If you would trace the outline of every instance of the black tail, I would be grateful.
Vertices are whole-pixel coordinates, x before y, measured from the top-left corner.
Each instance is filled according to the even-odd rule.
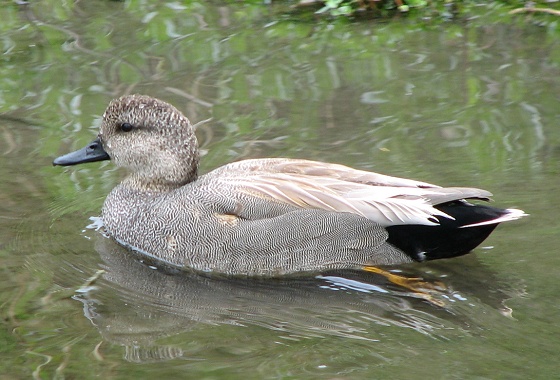
[[[502,220],[496,221],[496,223],[469,227],[464,226],[492,221],[510,213],[510,210],[505,210],[483,205],[473,205],[463,201],[457,201],[434,206],[438,209],[455,218],[455,220],[437,216],[440,224],[435,226],[417,225],[404,225],[392,226],[387,228],[389,235],[388,242],[400,249],[417,261],[421,261],[457,257],[468,253],[484,241]]]

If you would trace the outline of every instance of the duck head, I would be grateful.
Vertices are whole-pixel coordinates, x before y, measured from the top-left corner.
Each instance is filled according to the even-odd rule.
[[[160,187],[176,188],[196,179],[199,159],[198,145],[191,122],[178,110],[166,102],[143,95],[127,95],[111,101],[104,113],[98,137],[84,148],[57,158],[53,161],[54,165],[66,166],[111,159],[117,166],[127,169],[130,174],[126,181],[139,187],[154,188]]]

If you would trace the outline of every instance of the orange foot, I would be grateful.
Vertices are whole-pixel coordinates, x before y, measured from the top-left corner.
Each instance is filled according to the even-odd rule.
[[[409,277],[392,273],[374,266],[364,266],[362,269],[367,272],[374,273],[383,276],[390,282],[411,291],[421,298],[425,299],[429,302],[439,306],[444,306],[443,301],[434,299],[433,294],[440,294],[445,292],[448,288],[443,282],[437,281],[425,281],[421,278],[415,277]]]

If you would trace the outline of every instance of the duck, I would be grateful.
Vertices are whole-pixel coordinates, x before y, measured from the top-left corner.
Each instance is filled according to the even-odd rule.
[[[278,276],[302,272],[319,272],[325,270],[388,266],[463,256],[481,244],[500,223],[517,220],[527,214],[516,208],[501,209],[472,201],[490,201],[491,193],[482,189],[462,187],[442,187],[424,182],[355,169],[340,164],[290,158],[247,159],[230,163],[200,175],[199,170],[200,153],[193,125],[179,110],[167,102],[145,95],[123,95],[111,101],[104,113],[97,138],[83,148],[56,158],[52,165],[65,166],[107,160],[126,170],[128,175],[106,196],[101,213],[105,233],[113,240],[133,251],[174,267],[230,275],[257,276]]]

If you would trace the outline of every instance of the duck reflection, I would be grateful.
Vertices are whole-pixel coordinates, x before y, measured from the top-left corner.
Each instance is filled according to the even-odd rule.
[[[469,273],[469,284],[476,272],[475,282],[484,286],[470,288],[476,295],[453,290],[464,288],[465,275],[448,276],[450,272],[444,263],[424,267],[415,265],[407,275],[423,278],[426,285],[425,292],[414,292],[394,284],[384,276],[372,273],[355,271],[335,271],[296,277],[272,278],[231,278],[176,270],[148,260],[145,256],[139,257],[105,237],[98,234],[95,246],[103,261],[103,273],[95,284],[73,297],[83,303],[85,313],[107,341],[124,346],[126,360],[137,362],[162,361],[184,356],[184,347],[176,344],[168,345],[161,343],[172,337],[205,327],[224,325],[258,327],[276,331],[279,336],[289,339],[335,336],[374,341],[380,340],[395,328],[410,329],[430,337],[448,339],[461,335],[473,333],[474,316],[480,315],[481,309],[494,309],[494,314],[499,316],[498,310],[506,311],[503,303],[510,290],[498,290],[490,284],[499,282],[484,267],[470,257],[461,264],[464,273]]]

